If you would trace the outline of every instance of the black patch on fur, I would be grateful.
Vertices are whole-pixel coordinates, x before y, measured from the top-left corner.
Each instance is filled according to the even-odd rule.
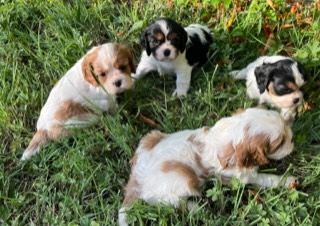
[[[273,82],[274,86],[274,90],[276,94],[280,96],[283,95],[293,92],[287,85],[288,82],[296,83],[295,82],[292,69],[293,61],[289,59],[284,59],[286,60],[281,60],[274,63],[264,63],[260,66],[255,69],[255,71],[254,71],[257,83],[260,93],[263,93],[267,88],[270,82]]]
[[[164,37],[164,35],[159,25],[153,23],[143,32],[140,38],[140,44],[146,51],[148,56],[150,56],[151,53],[156,51],[156,50],[163,42],[156,40],[153,35],[157,33],[162,33]]]
[[[297,65],[299,71],[302,76],[303,80],[306,81],[307,77],[306,79],[305,69],[304,71],[304,66],[299,62],[297,62],[298,67]]]
[[[190,43],[188,43],[186,53],[186,57],[189,65],[193,65],[202,66],[208,59],[207,57],[210,45],[212,44],[213,40],[211,36],[208,32],[203,29],[199,28],[197,32],[189,36]],[[198,36],[202,33],[203,33],[206,40],[205,42],[201,42],[200,36]]]

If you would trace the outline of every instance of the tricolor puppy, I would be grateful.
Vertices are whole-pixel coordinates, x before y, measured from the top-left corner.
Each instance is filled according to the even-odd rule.
[[[67,126],[84,126],[93,122],[97,117],[97,112],[114,111],[116,106],[115,95],[132,87],[132,80],[131,75],[134,71],[133,59],[129,50],[123,45],[111,43],[107,43],[93,48],[90,50],[61,78],[51,91],[47,100],[41,111],[37,124],[37,130],[26,150],[25,150],[21,159],[26,160],[39,151],[41,146],[47,143],[51,140],[55,140],[68,134]]]
[[[292,152],[294,146],[292,142],[292,132],[278,112],[255,108],[251,108],[230,117],[223,118],[210,128],[206,127],[193,130],[186,130],[170,134],[165,134],[158,131],[153,131],[143,137],[132,160],[132,168],[130,178],[125,190],[125,196],[122,207],[119,212],[119,225],[126,225],[125,212],[132,202],[138,199],[142,199],[149,203],[164,203],[179,206],[180,200],[191,196],[200,196],[200,188],[205,179],[215,175],[227,180],[234,177],[246,184],[254,184],[261,187],[275,187],[279,186],[290,187],[295,185],[296,181],[294,177],[287,177],[257,172],[259,166],[267,164],[272,159],[278,160],[283,158]]]
[[[143,51],[140,62],[138,65],[135,77],[137,79],[152,71],[157,71],[160,75],[167,74],[174,74],[177,76],[176,81],[176,89],[173,94],[179,96],[186,95],[190,85],[191,74],[193,67],[203,65],[207,60],[208,52],[212,39],[209,29],[205,26],[197,24],[192,24],[185,28],[176,22],[168,18],[160,18],[148,27],[141,36],[140,43],[145,50]]]
[[[287,121],[291,121],[294,119],[297,107],[303,102],[303,94],[300,89],[300,88],[305,82],[304,72],[302,66],[291,58],[283,56],[262,56],[243,69],[238,71],[232,71],[231,74],[237,79],[246,79],[247,93],[250,98],[259,100],[259,104],[266,103],[270,104],[281,109],[281,113]]]

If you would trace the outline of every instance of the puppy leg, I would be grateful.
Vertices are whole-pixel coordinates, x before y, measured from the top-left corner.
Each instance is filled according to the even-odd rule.
[[[232,71],[229,73],[234,79],[239,80],[246,80],[248,71],[247,68],[245,68],[241,70],[236,70]]]
[[[31,156],[32,156],[39,152],[41,146],[42,146],[49,142],[49,139],[47,131],[45,130],[39,129],[41,130],[37,130],[28,146],[23,153],[21,160],[27,160],[31,158]]]
[[[51,140],[56,140],[60,138],[60,137],[67,136],[68,134],[67,130],[60,126],[54,126],[49,130],[39,129],[37,130],[27,148],[23,153],[21,160],[27,160],[29,159],[34,155],[39,152],[41,147],[46,144]]]
[[[131,173],[129,181],[125,189],[126,190],[124,199],[123,204],[118,213],[118,224],[121,226],[127,226],[128,224],[126,220],[126,213],[127,209],[133,202],[139,198],[139,185],[136,180],[134,176]]]
[[[281,111],[281,115],[284,119],[289,125],[293,125],[292,124],[294,120],[296,115],[296,108],[282,108]]]
[[[192,67],[188,67],[181,69],[177,70],[176,75],[177,76],[176,83],[176,89],[173,93],[173,96],[178,96],[178,97],[187,95],[188,89],[189,91],[191,77]]]
[[[156,70],[156,68],[149,59],[151,59],[145,54],[147,53],[143,53],[140,61],[137,67],[136,72],[132,77],[135,79],[139,79],[141,78],[148,73]]]

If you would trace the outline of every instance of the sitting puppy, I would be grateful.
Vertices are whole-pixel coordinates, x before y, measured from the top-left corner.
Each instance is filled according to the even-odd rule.
[[[125,210],[135,199],[142,199],[149,203],[165,203],[178,207],[181,199],[200,195],[200,187],[205,179],[215,175],[227,179],[235,177],[245,184],[253,184],[263,187],[274,187],[279,186],[290,187],[295,185],[295,178],[261,173],[257,172],[259,166],[267,164],[270,159],[281,159],[291,153],[294,146],[292,142],[292,132],[278,112],[255,108],[251,108],[230,117],[223,118],[210,128],[206,127],[194,130],[186,130],[170,134],[165,134],[158,131],[153,131],[142,138],[133,158],[131,174],[126,189],[123,205],[119,212],[119,225],[126,225]]]
[[[115,94],[120,93],[132,87],[132,82],[131,73],[134,72],[133,58],[129,50],[121,44],[108,43],[100,46],[94,47],[71,68],[58,82],[52,89],[46,102],[41,111],[37,124],[37,130],[26,150],[25,150],[21,159],[26,160],[39,151],[41,146],[45,144],[50,140],[55,140],[68,134],[67,127],[72,126],[87,125],[94,121],[97,117],[96,113],[106,111],[114,111],[116,106],[115,98]]]
[[[259,104],[268,103],[281,109],[281,113],[286,121],[292,121],[295,116],[297,107],[303,102],[303,95],[299,88],[305,83],[304,72],[302,67],[299,63],[288,57],[280,56],[263,56],[251,63],[244,69],[237,71],[232,71],[231,74],[237,79],[246,79],[247,93],[250,98],[259,100]]]
[[[152,71],[158,71],[159,75],[168,74],[174,74],[177,76],[176,81],[176,89],[173,94],[179,96],[186,95],[190,85],[191,75],[192,69],[196,66],[202,66],[207,60],[207,56],[210,44],[212,43],[212,38],[209,30],[207,27],[197,24],[192,24],[185,28],[173,20],[166,18],[161,18],[149,26],[143,33],[141,37],[140,43],[145,50],[143,52],[134,78],[138,79],[144,75]]]

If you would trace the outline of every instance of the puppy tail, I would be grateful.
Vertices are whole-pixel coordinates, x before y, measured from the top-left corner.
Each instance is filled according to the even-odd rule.
[[[49,139],[48,134],[46,130],[37,130],[37,131],[34,135],[28,146],[25,150],[21,158],[22,161],[30,159],[31,157],[32,156],[39,152],[41,146],[42,146],[47,143],[48,143]]]
[[[236,70],[232,71],[229,73],[234,79],[239,80],[246,80],[247,76],[247,75],[246,71],[242,70]]]

